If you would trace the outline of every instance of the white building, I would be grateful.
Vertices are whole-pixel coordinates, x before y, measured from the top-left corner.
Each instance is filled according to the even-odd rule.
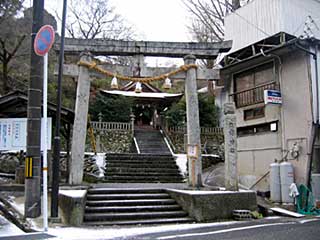
[[[238,140],[238,163],[240,178],[240,183],[249,187],[264,176],[255,187],[260,190],[269,190],[269,179],[266,174],[269,170],[269,165],[276,160],[280,160],[286,157],[294,166],[295,182],[307,184],[311,163],[315,172],[320,172],[319,163],[319,146],[315,142],[318,135],[320,94],[318,80],[319,80],[320,58],[319,46],[320,32],[320,1],[314,0],[255,0],[226,17],[225,22],[225,32],[226,40],[233,40],[233,47],[224,60],[224,65],[221,74],[230,101],[234,101],[236,105]],[[265,89],[280,90],[282,97],[282,104],[264,104],[264,93]]]

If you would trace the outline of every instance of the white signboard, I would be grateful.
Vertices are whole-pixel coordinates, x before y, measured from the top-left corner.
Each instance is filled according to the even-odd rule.
[[[8,118],[6,119],[0,119],[0,151],[3,150],[26,150],[27,130],[27,118]],[[52,122],[52,119],[48,117],[47,139],[47,147],[50,151],[51,147]],[[43,148],[43,143],[41,143],[41,151]],[[43,118],[41,124],[43,125]]]
[[[264,90],[264,98],[265,104],[271,103],[272,104],[282,104],[282,99],[281,92],[277,90]]]

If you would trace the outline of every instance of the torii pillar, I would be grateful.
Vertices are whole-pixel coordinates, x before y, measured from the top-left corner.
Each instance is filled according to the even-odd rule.
[[[83,175],[84,155],[87,127],[88,109],[89,105],[90,85],[90,80],[89,69],[83,66],[79,66],[79,73],[78,78],[76,99],[75,114],[72,136],[71,158],[69,180],[69,184],[74,185],[80,185],[82,182]],[[81,61],[91,62],[91,57],[87,54],[81,54]]]
[[[196,81],[197,79],[196,72],[196,68],[191,68],[186,71],[185,88],[186,103],[187,117],[187,140],[188,146],[196,149],[196,154],[192,157],[188,156],[189,185],[198,188],[202,186],[202,172],[201,149],[200,132],[199,109],[197,89],[197,85]],[[191,64],[195,64],[196,57],[192,55],[188,55],[184,57],[184,62],[186,65]]]

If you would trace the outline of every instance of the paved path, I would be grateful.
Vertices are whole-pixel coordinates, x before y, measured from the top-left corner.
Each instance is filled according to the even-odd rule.
[[[137,240],[141,239],[146,240],[168,240],[172,239],[187,240],[218,240],[222,239],[233,240],[290,240],[298,239],[309,240],[315,240],[320,239],[320,219],[302,219],[280,218],[282,219],[271,220],[253,221],[222,226],[200,228],[189,230],[165,232],[153,234],[142,235],[126,239]]]
[[[46,239],[54,237],[54,236],[44,233],[39,232],[33,233],[26,233],[20,229],[15,225],[8,221],[7,219],[0,215],[0,240],[37,240]]]

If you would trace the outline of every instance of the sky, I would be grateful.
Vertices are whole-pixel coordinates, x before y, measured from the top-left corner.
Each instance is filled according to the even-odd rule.
[[[142,32],[145,38],[138,40],[159,41],[190,41],[186,25],[187,12],[181,0],[110,0],[112,4],[116,7],[116,12],[120,14],[137,28],[138,32]]]
[[[191,41],[190,35],[187,28],[188,18],[188,13],[181,0],[109,0],[111,5],[115,7],[115,12],[121,15],[128,23],[133,25],[137,31],[140,38],[136,40],[153,41],[176,41],[187,42]],[[55,16],[55,10],[62,14],[62,10],[63,0],[45,0],[45,9]],[[26,0],[25,5],[29,7],[32,5],[33,0]]]
[[[115,7],[115,13],[119,14],[127,21],[129,25],[133,25],[134,28],[138,37],[136,40],[147,41],[157,41],[180,42],[188,42],[192,41],[187,27],[189,21],[188,12],[181,0],[109,0],[110,4]],[[169,66],[174,64],[179,65],[183,65],[183,60],[181,59],[156,58],[148,57],[146,61],[148,66]],[[45,9],[54,16],[56,16],[55,11],[56,11],[62,15],[63,0],[44,0],[45,4]],[[25,6],[28,7],[32,6],[33,0],[25,0]],[[58,21],[58,33],[61,32],[59,25]]]

